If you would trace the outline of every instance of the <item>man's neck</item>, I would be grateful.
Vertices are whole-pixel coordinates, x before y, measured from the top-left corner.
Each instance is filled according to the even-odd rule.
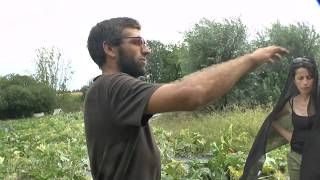
[[[113,66],[109,65],[106,65],[101,68],[102,72],[102,74],[111,75],[109,74],[114,74],[120,72],[118,68],[118,67]]]

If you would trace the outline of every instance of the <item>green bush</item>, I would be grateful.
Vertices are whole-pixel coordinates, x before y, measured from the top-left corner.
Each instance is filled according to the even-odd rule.
[[[81,93],[62,93],[57,96],[57,104],[56,108],[60,108],[64,111],[62,112],[77,112],[82,110],[83,106],[83,101],[84,101],[83,97]]]
[[[27,117],[32,115],[33,103],[35,98],[34,96],[29,89],[16,85],[12,85],[8,87],[3,90],[5,104],[7,104],[6,109],[4,109],[4,115],[8,118]]]
[[[35,87],[30,87],[30,89],[32,93],[35,97],[34,99],[33,110],[35,113],[44,112],[50,112],[54,109],[56,102],[56,94],[54,90],[48,87],[42,86],[33,86]]]
[[[5,100],[5,96],[3,91],[0,91],[0,117],[2,113],[1,112],[5,110],[5,108],[6,110],[8,106],[8,102]]]
[[[6,76],[0,78],[0,119],[28,117],[32,116],[33,113],[42,112],[50,112],[54,109],[56,102],[56,94],[54,90],[44,85],[39,83],[30,76],[23,76],[15,74],[10,74]]]

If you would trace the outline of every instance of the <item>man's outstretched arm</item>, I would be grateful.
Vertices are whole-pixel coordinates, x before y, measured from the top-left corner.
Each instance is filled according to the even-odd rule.
[[[268,46],[270,47],[260,48],[252,53],[218,64],[210,66],[201,70],[184,77],[181,81],[165,84],[156,90],[150,98],[146,111],[148,113],[155,113],[177,111],[188,111],[193,110],[210,102],[220,97],[229,91],[242,76],[258,67],[259,66],[267,62],[273,62],[279,60],[284,55],[288,53],[287,49],[277,46]]]

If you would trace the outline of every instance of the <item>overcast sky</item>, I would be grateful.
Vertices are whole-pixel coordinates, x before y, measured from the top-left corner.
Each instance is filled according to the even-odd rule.
[[[202,18],[206,18],[219,21],[224,18],[239,17],[248,27],[251,32],[267,27],[272,23],[279,20],[281,24],[304,22],[314,25],[320,34],[320,7],[317,3],[317,0],[271,0],[267,1],[257,0],[199,0],[195,1],[177,0],[160,0],[156,1],[152,0],[89,0],[2,0],[0,4],[0,21],[1,25],[0,42],[0,75],[5,75],[11,73],[25,74],[29,75],[34,73],[34,68],[35,50],[41,47],[50,47],[55,46],[62,50],[64,58],[71,61],[73,70],[75,72],[69,85],[69,89],[79,89],[95,76],[101,73],[98,68],[91,59],[86,48],[86,41],[90,30],[92,26],[101,21],[112,17],[125,16],[132,17],[138,20],[142,26],[142,34],[146,39],[153,40],[159,40],[164,43],[175,43],[182,40],[182,33],[190,28]]]

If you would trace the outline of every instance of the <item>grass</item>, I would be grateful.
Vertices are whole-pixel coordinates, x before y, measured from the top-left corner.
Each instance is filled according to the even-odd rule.
[[[209,114],[197,114],[193,112],[164,113],[156,117],[151,120],[151,126],[154,127],[161,128],[167,131],[172,133],[173,136],[177,136],[182,129],[189,129],[190,131],[197,132],[203,135],[207,142],[217,141],[220,137],[228,131],[232,124],[232,130],[234,135],[238,135],[242,134],[249,138],[245,150],[246,151],[250,148],[254,138],[262,123],[268,114],[272,110],[269,108],[257,107],[254,109],[245,109],[240,107],[236,107],[231,110],[216,112]]]

